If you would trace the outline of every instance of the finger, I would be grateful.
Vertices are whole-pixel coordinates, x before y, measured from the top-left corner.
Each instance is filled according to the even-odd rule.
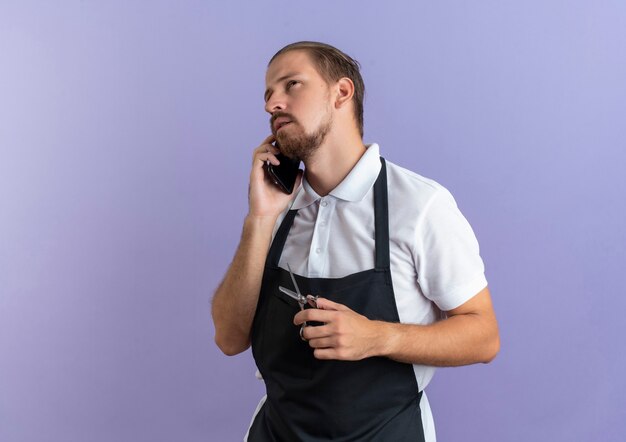
[[[337,360],[341,359],[338,354],[337,350],[333,348],[315,348],[313,352],[316,359],[323,360]]]
[[[264,162],[269,161],[274,165],[279,166],[280,162],[276,157],[275,155],[269,152],[265,151],[261,152],[255,153],[254,160],[255,165],[258,161]]]
[[[257,147],[254,151],[254,155],[261,153],[270,152],[276,155],[282,151],[272,144],[268,143],[267,143]]]
[[[309,326],[304,327],[303,336],[306,340],[325,338],[333,336],[333,332],[332,332],[331,328],[326,325],[317,326],[313,326],[309,325]]]
[[[335,342],[333,338],[331,337],[324,337],[326,338],[311,339],[307,339],[308,342],[310,347],[317,349],[318,348],[334,348],[335,346]]]
[[[271,143],[276,140],[275,139],[274,135],[271,135],[265,139],[262,143],[253,150],[253,156],[257,154],[257,153],[266,152],[271,149],[276,149],[274,145]]]
[[[300,325],[305,322],[310,321],[315,321],[319,322],[330,323],[334,317],[335,317],[336,313],[332,311],[327,311],[311,308],[313,309],[308,309],[298,312],[294,317],[294,325]]]
[[[328,299],[319,297],[317,300],[317,307],[318,309],[327,310],[346,311],[350,311],[351,309],[344,305],[339,303],[334,302]]]
[[[281,153],[280,149],[279,149],[275,146],[272,144],[267,144],[266,146],[269,152],[270,152],[276,155],[277,154]]]

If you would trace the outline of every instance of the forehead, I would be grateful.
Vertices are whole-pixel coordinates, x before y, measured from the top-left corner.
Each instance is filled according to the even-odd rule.
[[[309,56],[305,51],[299,50],[291,50],[280,55],[272,61],[267,70],[265,79],[266,87],[271,87],[279,79],[288,75],[292,75],[299,74],[309,76],[319,76]]]

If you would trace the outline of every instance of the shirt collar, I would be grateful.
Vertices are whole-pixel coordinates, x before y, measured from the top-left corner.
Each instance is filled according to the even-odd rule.
[[[373,186],[378,176],[381,166],[378,143],[367,144],[365,152],[349,173],[329,194],[334,197],[351,202],[361,201]],[[309,206],[321,198],[312,188],[305,178],[303,178],[301,187],[292,205],[291,210],[297,210]]]

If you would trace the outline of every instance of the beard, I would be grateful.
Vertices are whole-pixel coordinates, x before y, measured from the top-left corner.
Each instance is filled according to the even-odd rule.
[[[291,135],[283,131],[276,134],[276,139],[278,143],[280,152],[291,158],[297,158],[305,162],[310,158],[317,149],[321,146],[330,130],[332,125],[332,116],[328,112],[328,118],[320,124],[316,130],[312,134],[307,134],[302,131],[295,131],[296,127],[291,128]],[[289,124],[299,125],[296,121]]]

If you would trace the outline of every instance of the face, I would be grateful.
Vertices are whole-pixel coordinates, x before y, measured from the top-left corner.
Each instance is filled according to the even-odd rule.
[[[269,67],[266,76],[265,110],[271,114],[270,123],[272,132],[275,136],[282,153],[290,157],[296,157],[306,161],[324,141],[332,126],[332,107],[330,101],[330,88],[319,74],[304,51],[293,50],[282,54],[273,61]]]

